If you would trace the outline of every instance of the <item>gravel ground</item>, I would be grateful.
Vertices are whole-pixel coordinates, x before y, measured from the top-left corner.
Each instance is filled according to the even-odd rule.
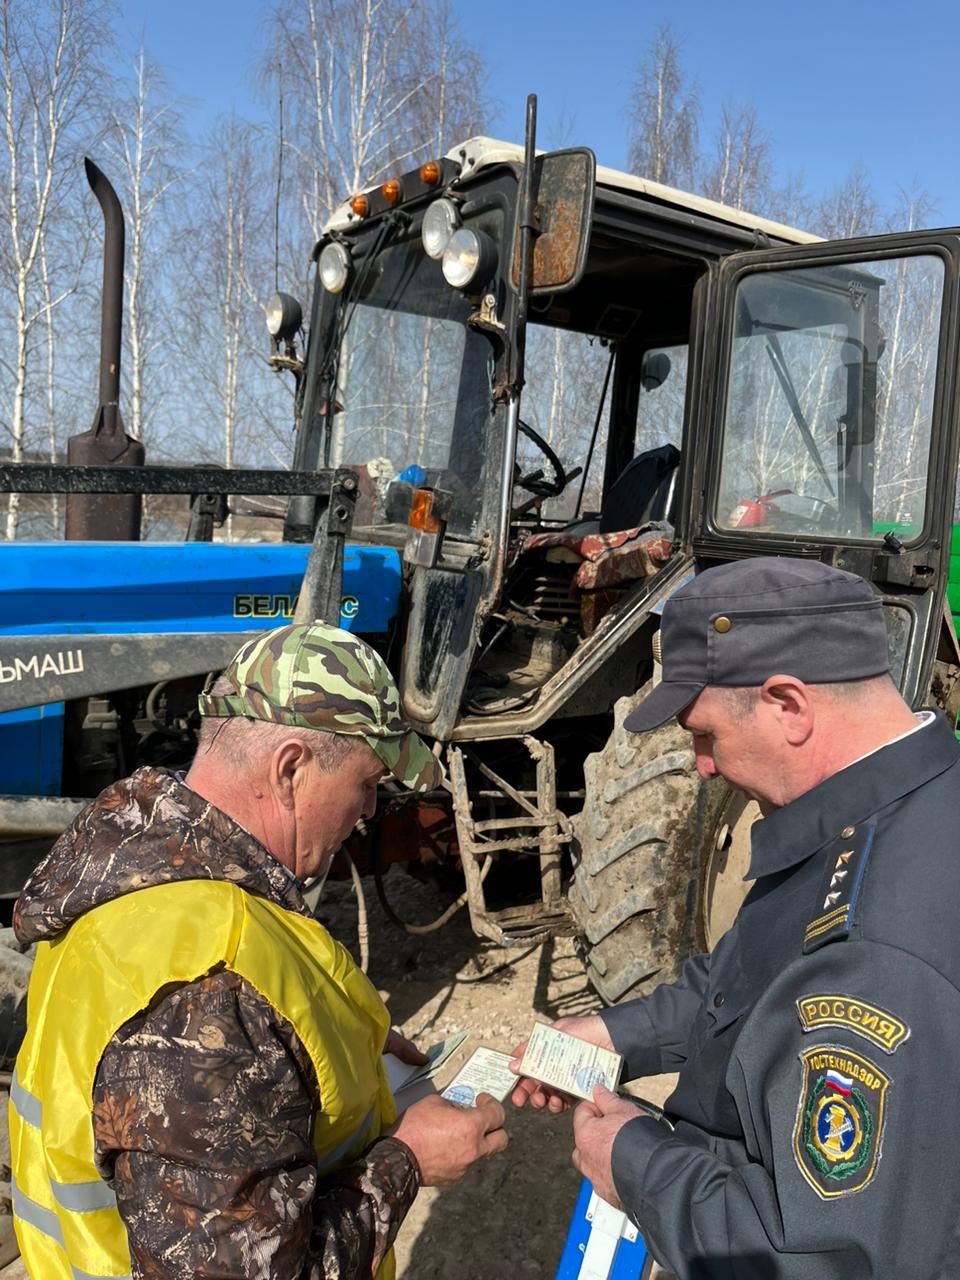
[[[586,983],[569,938],[515,948],[500,948],[473,938],[465,908],[440,930],[421,936],[408,935],[383,915],[371,878],[363,881],[369,923],[369,975],[390,1007],[395,1026],[424,1048],[460,1030],[469,1031],[469,1038],[437,1077],[442,1089],[477,1045],[508,1051],[526,1038],[534,1019],[548,1020],[597,1010],[601,1003]],[[504,1154],[478,1164],[453,1188],[421,1191],[396,1241],[399,1280],[494,1280],[506,1276],[548,1280],[555,1274],[580,1181],[570,1164],[571,1119],[516,1110],[508,1104],[509,1149]],[[452,896],[393,867],[385,878],[388,900],[402,918],[419,924],[435,918]],[[357,902],[349,882],[329,882],[317,911],[318,918],[359,958]],[[672,1087],[672,1076],[644,1080],[643,1095],[659,1103]],[[27,1275],[19,1260],[0,1268],[0,1280],[22,1280]],[[6,1138],[6,1097],[0,1117],[0,1165]]]
[[[370,881],[365,880],[370,936],[369,975],[389,1005],[395,1025],[423,1048],[461,1029],[471,1036],[437,1078],[442,1088],[478,1044],[508,1051],[527,1036],[534,1019],[548,1020],[593,1011],[602,1006],[585,980],[570,939],[556,939],[534,947],[500,948],[473,938],[465,908],[438,932],[416,938],[403,932],[384,917]],[[569,1162],[572,1145],[570,1119],[516,1110],[508,1104],[508,1152],[475,1166],[455,1188],[422,1190],[401,1230],[396,1247],[400,1280],[490,1280],[501,1276],[554,1277],[580,1181]],[[402,918],[420,923],[436,917],[448,900],[431,884],[422,884],[397,867],[386,876],[387,899]],[[335,882],[327,887],[317,915],[357,955],[356,905],[351,886]],[[660,1103],[672,1087],[672,1076],[644,1080],[643,1095]]]

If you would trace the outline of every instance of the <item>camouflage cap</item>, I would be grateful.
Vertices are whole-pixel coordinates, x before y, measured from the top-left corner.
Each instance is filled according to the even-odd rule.
[[[399,693],[384,660],[365,641],[332,625],[317,623],[309,625],[290,625],[263,633],[245,644],[224,671],[238,692],[225,695],[201,694],[198,703],[201,716],[214,717],[239,716],[332,733],[362,737],[396,779],[415,791],[434,789],[443,780],[443,771],[427,744],[401,719]]]

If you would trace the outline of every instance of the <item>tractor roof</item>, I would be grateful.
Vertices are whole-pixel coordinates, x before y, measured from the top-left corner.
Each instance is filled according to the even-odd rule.
[[[818,241],[820,237],[701,196],[598,164],[596,172],[596,181],[599,186],[649,198],[661,203],[753,231],[760,231],[769,237],[793,243],[810,243]],[[447,158],[461,164],[464,176],[500,163],[523,163],[524,147],[478,135],[455,147],[447,153]]]
[[[781,223],[687,192],[644,178],[598,165],[596,173],[597,186],[650,199],[669,207],[721,222],[784,242],[798,244],[816,242],[819,237]],[[518,164],[523,162],[524,149],[519,145],[478,135],[454,146],[445,157],[460,166],[462,176],[469,176],[499,164]],[[356,224],[347,200],[333,212],[324,228],[325,232]],[[364,190],[374,191],[379,183]]]

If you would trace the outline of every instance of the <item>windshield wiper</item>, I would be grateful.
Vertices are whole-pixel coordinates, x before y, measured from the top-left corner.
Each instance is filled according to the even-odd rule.
[[[805,417],[778,337],[776,333],[768,332],[766,336],[766,350],[782,390],[808,451],[832,497],[836,495],[811,429]]]

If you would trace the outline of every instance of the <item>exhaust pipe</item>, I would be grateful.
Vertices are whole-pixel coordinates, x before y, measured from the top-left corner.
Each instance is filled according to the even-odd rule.
[[[145,459],[144,445],[126,434],[119,406],[125,229],[122,209],[114,188],[96,164],[86,157],[84,163],[88,182],[102,209],[105,229],[99,391],[99,404],[92,427],[88,431],[68,438],[67,465],[87,465],[105,467],[143,466]],[[140,540],[141,495],[111,494],[69,494],[66,503],[65,540]]]

